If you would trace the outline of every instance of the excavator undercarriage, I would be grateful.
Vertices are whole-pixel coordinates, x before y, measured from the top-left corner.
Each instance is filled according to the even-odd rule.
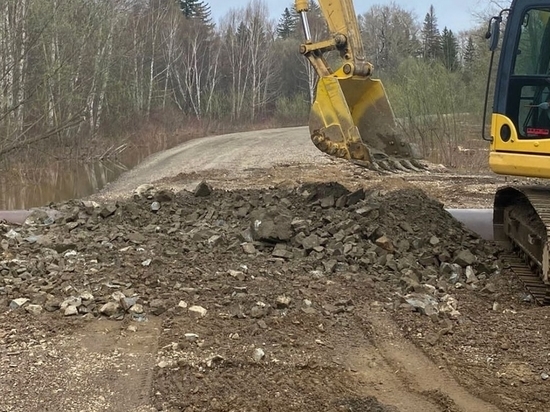
[[[518,186],[516,187],[505,187],[498,190],[494,201],[494,237],[496,241],[505,242],[510,248],[510,254],[504,257],[512,270],[523,283],[525,287],[538,303],[545,305],[550,304],[549,257],[550,235],[550,192],[547,187],[535,186]]]

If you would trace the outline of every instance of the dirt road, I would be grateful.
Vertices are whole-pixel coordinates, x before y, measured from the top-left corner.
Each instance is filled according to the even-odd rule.
[[[351,188],[367,185],[385,190],[392,190],[419,185],[431,195],[444,203],[447,208],[479,208],[492,207],[492,199],[495,189],[505,183],[505,178],[496,175],[458,174],[434,165],[428,173],[391,174],[383,176],[346,161],[332,158],[318,151],[309,140],[309,133],[306,127],[290,128],[237,133],[190,141],[172,149],[154,155],[110,185],[98,195],[91,198],[103,200],[119,196],[129,196],[138,185],[153,183],[177,190],[185,189],[191,190],[201,181],[206,179],[212,186],[227,189],[278,187],[288,187],[311,182],[337,181]]]
[[[537,411],[546,409],[549,377],[547,308],[536,308],[498,261],[499,249],[458,225],[431,196],[449,207],[489,207],[494,189],[504,181],[499,177],[456,174],[438,168],[426,173],[384,176],[322,155],[309,142],[305,128],[296,128],[225,136],[194,141],[151,158],[91,199],[106,203],[72,202],[55,206],[61,217],[33,216],[34,224],[21,226],[0,225],[0,396],[0,411],[288,411],[436,412]],[[138,185],[154,184],[154,188],[142,187],[139,196],[129,197]],[[194,193],[173,191],[195,188],[204,179],[212,186],[200,185]]]

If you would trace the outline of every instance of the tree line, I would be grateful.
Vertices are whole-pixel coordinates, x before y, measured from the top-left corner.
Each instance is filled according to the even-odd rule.
[[[101,145],[102,139],[111,138],[135,124],[152,121],[160,114],[165,118],[188,119],[201,122],[222,121],[245,126],[271,119],[282,124],[304,124],[314,95],[315,75],[306,61],[298,52],[302,31],[292,5],[283,9],[279,19],[271,20],[266,2],[262,0],[250,0],[245,7],[233,9],[215,23],[208,2],[201,0],[5,0],[1,3],[0,36],[0,157],[32,146],[72,147]],[[423,22],[395,3],[374,6],[358,16],[367,54],[385,83],[397,114],[403,116],[479,110],[481,103],[480,87],[486,74],[485,47],[478,29],[456,35],[449,27],[439,31],[435,7],[430,8]],[[312,1],[310,22],[314,39],[322,39],[328,35],[319,7]],[[425,93],[440,94],[447,91],[455,99],[436,101],[432,95],[422,101],[416,92],[421,89]]]

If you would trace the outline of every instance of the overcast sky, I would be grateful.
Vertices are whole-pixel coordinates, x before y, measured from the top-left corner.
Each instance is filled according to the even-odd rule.
[[[491,2],[488,0],[411,0],[407,1],[401,0],[393,0],[406,10],[413,11],[421,22],[429,9],[430,5],[434,5],[439,27],[441,31],[445,26],[457,33],[475,26],[478,21],[473,15],[486,9],[486,5]],[[216,22],[232,8],[237,8],[245,6],[249,0],[205,0],[211,7],[213,17]],[[278,19],[282,13],[285,7],[292,5],[294,1],[266,0],[270,13],[273,18]],[[365,12],[373,5],[378,4],[388,4],[392,1],[379,0],[377,1],[365,0],[355,0],[354,2],[357,14]]]

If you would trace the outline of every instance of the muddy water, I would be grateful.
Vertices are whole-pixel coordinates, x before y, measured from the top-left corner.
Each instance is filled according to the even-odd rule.
[[[53,202],[85,197],[98,191],[117,178],[126,171],[135,166],[155,151],[151,148],[144,148],[139,150],[126,150],[118,159],[90,162],[66,161],[46,161],[42,164],[21,165],[7,169],[0,169],[0,210],[15,210],[43,206]]]

